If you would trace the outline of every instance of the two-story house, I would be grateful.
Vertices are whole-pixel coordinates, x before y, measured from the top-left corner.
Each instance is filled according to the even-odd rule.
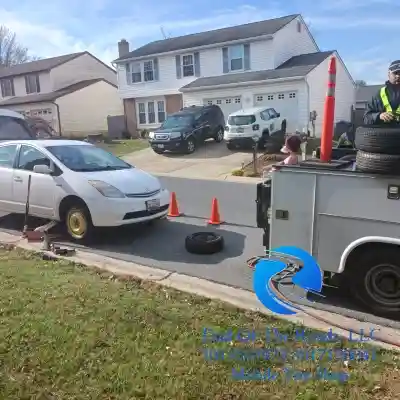
[[[81,136],[90,133],[107,131],[107,115],[123,115],[123,104],[118,94],[116,71],[98,59],[88,52],[79,52],[25,63],[6,68],[0,68],[0,107],[14,110],[30,116],[39,116],[48,121],[56,131],[68,136]]]
[[[166,118],[166,114],[178,111],[183,106],[210,104],[218,104],[226,116],[239,109],[257,106],[272,106],[287,119],[289,132],[309,127],[311,111],[317,111],[316,134],[320,134],[330,55],[337,57],[336,120],[349,120],[355,96],[355,83],[336,51],[321,51],[300,14],[284,17],[152,42],[130,52],[128,42],[123,39],[118,43],[119,57],[114,62],[117,68],[119,93],[123,100],[129,131],[133,133],[144,128],[148,129],[155,128]]]

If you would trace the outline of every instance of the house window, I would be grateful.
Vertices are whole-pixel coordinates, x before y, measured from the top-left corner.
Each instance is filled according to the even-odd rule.
[[[138,103],[139,119],[139,123],[142,124],[146,124],[146,107],[145,103]]]
[[[241,101],[240,97],[236,97],[238,98],[235,98],[235,103],[237,104],[241,102]]]
[[[193,54],[188,54],[190,55],[183,55],[182,58],[182,73],[183,77],[187,77],[194,76],[194,58]]]
[[[297,21],[297,32],[300,33],[301,33],[301,27],[302,29],[301,22],[299,21]]]
[[[267,98],[267,100],[273,100],[274,98],[274,96],[272,95],[268,95]]]
[[[139,63],[133,63],[135,64],[131,64],[131,82],[133,83],[137,83],[142,81],[141,64]]]
[[[37,74],[32,74],[30,75],[26,75],[25,78],[26,93],[29,94],[34,93],[38,93],[40,92],[40,88],[39,75]]]
[[[294,98],[296,97],[296,93],[289,93],[289,98],[293,99]]]
[[[256,99],[256,101],[261,102],[259,101],[263,101],[263,96],[257,96]]]
[[[231,99],[226,99],[225,102],[227,104],[231,104]]]
[[[282,93],[278,95],[278,99],[284,99],[284,93],[283,95]]]
[[[229,65],[230,71],[236,71],[243,70],[244,64],[243,60],[244,58],[244,46],[242,45],[235,45],[237,46],[232,46],[228,48],[229,54]]]
[[[2,97],[8,97],[15,96],[14,88],[14,84],[13,79],[2,79],[1,82],[1,89]]]
[[[207,103],[207,105],[213,105],[213,104],[212,100],[208,100]]]
[[[155,123],[155,111],[154,102],[149,102],[147,103],[148,107],[148,123],[150,124]]]
[[[149,61],[145,61],[143,65],[144,73],[144,81],[154,81],[154,68],[153,61],[151,60]]]
[[[216,103],[217,105],[221,105],[222,104],[222,100],[217,100]]]
[[[165,121],[165,108],[164,101],[159,101],[157,102],[158,114],[158,122],[161,123]]]

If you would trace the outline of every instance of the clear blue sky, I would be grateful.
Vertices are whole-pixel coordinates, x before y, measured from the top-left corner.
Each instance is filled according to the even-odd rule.
[[[137,47],[150,41],[162,39],[161,26],[169,36],[175,36],[297,13],[301,13],[308,23],[317,42],[322,50],[337,49],[355,79],[363,79],[370,83],[380,83],[386,79],[388,62],[400,58],[399,36],[400,30],[400,4],[392,0],[340,0],[326,1],[294,0],[290,1],[233,0],[217,2],[213,0],[112,0],[49,0],[45,3],[34,0],[0,0],[0,23],[4,24],[16,32],[19,40],[30,49],[32,53],[42,57],[52,56],[77,51],[88,50],[108,63],[117,57],[117,41],[123,37],[130,41],[132,47]]]

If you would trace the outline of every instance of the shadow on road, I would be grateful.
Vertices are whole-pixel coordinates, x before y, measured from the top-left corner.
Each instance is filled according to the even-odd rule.
[[[161,262],[169,262],[195,264],[217,264],[226,259],[240,257],[243,253],[245,242],[245,235],[215,227],[202,227],[188,223],[165,220],[159,220],[149,224],[138,224],[115,228],[99,229],[93,241],[88,249],[104,251],[115,253],[116,258],[122,255],[129,256],[139,264],[141,259],[148,261],[143,265],[148,265],[150,260]],[[198,255],[188,253],[185,248],[185,236],[200,231],[218,233],[224,237],[225,247],[222,252],[211,255]],[[15,234],[16,230],[21,231],[24,223],[23,217],[19,215],[8,215],[0,219],[0,230]],[[56,227],[50,232],[57,236],[57,242],[81,248],[86,247],[70,243],[62,229]],[[31,230],[47,222],[33,217],[29,219],[29,226]]]

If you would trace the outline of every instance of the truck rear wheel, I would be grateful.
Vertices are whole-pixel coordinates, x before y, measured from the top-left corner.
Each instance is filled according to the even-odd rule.
[[[383,314],[388,315],[400,313],[400,248],[393,245],[385,245],[383,244],[374,246],[370,249],[366,249],[359,252],[357,256],[353,257],[349,272],[351,280],[354,284],[353,290],[356,298],[366,307],[379,314]]]

